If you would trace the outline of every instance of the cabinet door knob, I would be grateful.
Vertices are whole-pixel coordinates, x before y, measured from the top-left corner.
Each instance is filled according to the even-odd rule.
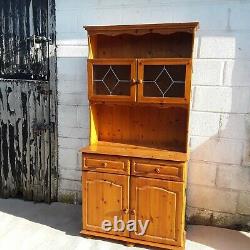
[[[129,209],[128,208],[124,208],[123,211],[124,214],[128,214]]]
[[[107,167],[107,163],[105,161],[103,164],[103,167]]]
[[[132,84],[136,84],[137,82],[137,81],[134,77],[132,80]]]
[[[130,212],[131,215],[135,215],[136,211],[135,213],[135,209],[132,209]]]
[[[139,84],[142,84],[143,82],[143,80],[141,79],[139,79]]]
[[[155,168],[155,172],[158,173],[160,173],[160,169],[159,168]]]

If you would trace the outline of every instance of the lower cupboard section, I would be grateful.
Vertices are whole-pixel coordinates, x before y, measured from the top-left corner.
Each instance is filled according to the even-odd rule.
[[[184,183],[180,182],[176,182],[157,179],[112,174],[84,171],[83,174],[83,231],[97,232],[97,233],[127,237],[136,241],[143,242],[152,242],[166,245],[179,246],[183,246],[184,242],[183,233],[184,235],[184,218],[185,202]],[[134,220],[136,227],[136,232],[125,230],[121,232],[114,230],[114,218],[116,215],[118,220],[122,220],[126,226],[129,220]],[[107,232],[102,229],[102,224],[104,220],[109,220],[112,224],[112,230]],[[148,225],[143,236],[141,234],[142,230],[140,225],[145,225],[146,220],[149,220]],[[139,219],[141,223],[139,226]]]

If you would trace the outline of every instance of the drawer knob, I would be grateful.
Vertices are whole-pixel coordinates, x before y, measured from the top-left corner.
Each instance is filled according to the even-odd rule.
[[[128,208],[124,208],[123,211],[124,214],[128,214],[129,209]]]
[[[131,209],[133,210],[130,210],[130,214],[133,215],[135,215],[136,211],[135,213],[135,209]]]
[[[160,169],[159,168],[155,168],[155,172],[158,173],[160,173]]]
[[[107,162],[106,162],[102,164],[104,166],[102,167],[107,167]]]

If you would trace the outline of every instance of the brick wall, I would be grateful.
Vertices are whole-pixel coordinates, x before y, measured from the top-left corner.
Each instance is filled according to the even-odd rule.
[[[168,22],[181,22],[200,21],[200,27],[195,40],[192,98],[192,104],[190,130],[191,159],[189,163],[187,213],[190,222],[197,223],[231,226],[239,224],[250,226],[250,79],[250,17],[250,1],[238,0],[227,1],[221,0],[172,0],[168,1],[158,0],[135,0],[117,1],[108,0],[76,1],[57,0],[57,33],[58,55],[59,131],[59,159],[60,181],[59,196],[60,200],[79,200],[81,195],[80,174],[79,162],[77,150],[88,143],[88,131],[89,125],[86,86],[86,68],[87,46],[86,33],[82,30],[82,25],[100,25]]]

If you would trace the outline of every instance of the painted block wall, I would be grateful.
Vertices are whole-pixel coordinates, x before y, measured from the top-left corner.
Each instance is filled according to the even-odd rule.
[[[189,165],[187,196],[187,217],[190,222],[231,227],[239,225],[250,226],[250,79],[250,1],[238,0],[147,0],[91,0],[87,1],[77,0],[72,1],[62,0],[56,0],[58,60],[59,125],[59,172],[60,176],[59,195],[59,200],[64,201],[77,202],[81,201],[80,165],[78,155],[78,149],[88,143],[89,124],[88,113],[86,74],[87,42],[86,32],[82,29],[82,25],[98,25],[200,21],[200,28],[195,39],[190,135],[191,158]]]

